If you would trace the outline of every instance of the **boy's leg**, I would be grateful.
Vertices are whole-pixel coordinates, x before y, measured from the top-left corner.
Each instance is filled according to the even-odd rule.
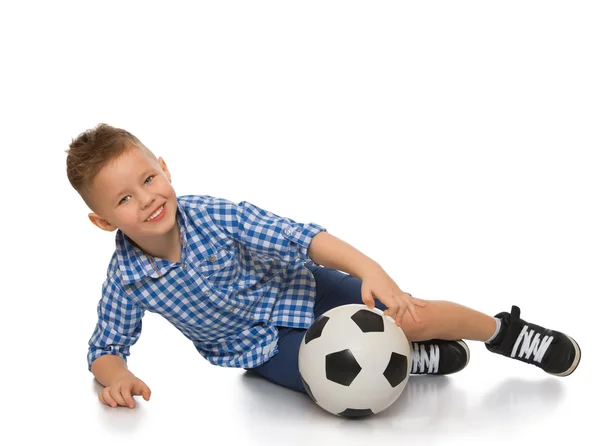
[[[286,327],[278,327],[279,334],[278,347],[278,353],[262,364],[254,368],[248,370],[256,373],[270,381],[296,391],[306,393],[300,375],[298,363],[299,348],[304,336],[306,330]]]
[[[486,342],[496,333],[497,325],[495,318],[470,308],[450,301],[434,300],[426,300],[427,304],[424,308],[418,308],[419,315],[421,322],[416,324],[408,312],[404,315],[401,326],[410,340],[419,341],[435,338],[448,340],[457,339],[462,339]]]
[[[408,314],[403,319],[403,330],[413,347],[413,373],[427,373],[424,368],[418,368],[425,364],[424,356],[431,346],[430,354],[426,361],[432,374],[431,358],[435,356],[435,374],[453,373],[465,367],[470,358],[467,346],[457,339],[466,339],[487,342],[486,347],[491,351],[535,365],[550,373],[560,376],[565,376],[573,372],[579,363],[581,355],[579,347],[573,339],[561,333],[528,323],[520,319],[519,307],[514,307],[511,313],[499,313],[495,318],[467,307],[449,301],[427,301],[427,307],[417,309],[422,323],[416,324]],[[298,354],[305,330],[279,327],[280,335],[278,346],[279,353],[266,362],[252,370],[271,381],[298,391],[305,392],[298,369]],[[316,317],[333,308],[343,304],[362,303],[361,290],[362,282],[356,278],[333,269],[313,266],[309,268],[315,276],[317,287],[314,312]],[[385,310],[385,306],[375,299],[377,309]],[[440,362],[448,365],[438,366]]]
[[[485,342],[487,350],[537,366],[549,373],[559,376],[568,376],[578,367],[581,355],[580,347],[574,339],[560,332],[521,320],[519,307],[513,306],[511,313],[503,312],[493,317],[459,304],[447,301],[429,300],[424,308],[418,308],[421,323],[415,323],[409,313],[405,315],[402,322],[402,329],[413,346],[413,373],[418,367],[418,360],[422,360],[425,349],[431,348],[431,356],[440,355],[434,352],[433,347],[445,349],[455,355],[461,353],[454,340],[465,339]],[[317,296],[314,314],[319,315],[331,308],[347,303],[363,303],[360,289],[362,282],[358,279],[333,269],[321,267],[321,270],[311,269],[317,280]],[[379,301],[375,300],[377,308],[386,309]],[[448,340],[449,344],[439,344],[436,340]],[[467,355],[463,368],[468,360],[468,349],[465,344]]]
[[[448,310],[447,306],[434,304],[430,307],[419,308],[419,312],[422,322],[417,325],[413,323],[405,323],[403,330],[407,338],[411,342],[412,356],[411,374],[423,374],[446,375],[460,371],[469,363],[470,352],[467,345],[461,340],[461,336],[453,336],[452,331],[448,329],[448,336],[441,338],[435,334],[439,333],[436,326],[442,318],[437,316]],[[317,281],[314,313],[316,317],[335,307],[348,304],[363,304],[361,292],[362,283],[359,279],[331,268],[316,266],[308,266]],[[384,312],[387,307],[375,298],[375,306]],[[494,319],[490,318],[495,329],[496,325]],[[479,312],[478,317],[486,316]]]
[[[485,341],[491,338],[495,331],[497,326],[495,318],[461,305],[445,301],[427,301],[427,306],[417,309],[422,323],[416,324],[407,312],[403,319],[402,328],[409,341],[425,341],[433,339],[451,340],[465,339]],[[330,268],[320,267],[311,267],[317,283],[317,292],[314,312],[316,317],[333,308],[341,305],[356,303],[362,304],[361,287],[362,283],[359,279]],[[375,299],[375,306],[383,311],[387,308],[379,300]]]
[[[464,307],[460,308],[434,303],[420,310],[420,316],[423,321],[417,328],[414,323],[405,322],[404,330],[408,340],[412,341],[413,358],[412,373],[441,374],[453,373],[467,366],[469,356],[468,346],[461,342],[447,342],[433,337],[427,338],[423,327],[440,322],[442,312],[459,313]],[[279,327],[278,353],[266,362],[250,370],[275,383],[294,390],[306,393],[299,373],[298,360],[299,349],[306,330],[286,327]],[[315,318],[337,306],[356,303],[361,304],[362,300],[360,291],[362,282],[358,279],[333,269],[316,266],[308,266],[315,277],[317,286],[314,311]],[[387,309],[380,301],[375,300],[376,307],[383,311]],[[450,316],[461,320],[459,316]],[[430,342],[414,342],[426,340]]]

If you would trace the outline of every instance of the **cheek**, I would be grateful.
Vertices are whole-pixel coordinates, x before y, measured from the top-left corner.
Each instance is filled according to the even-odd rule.
[[[126,225],[131,223],[137,221],[139,214],[135,209],[134,206],[127,206],[127,209],[123,209],[118,217],[122,222]],[[132,204],[134,203],[129,203]]]
[[[163,186],[162,188],[164,196],[171,198],[176,196],[175,192],[171,184],[167,181],[169,180],[165,180],[165,184],[161,185]]]

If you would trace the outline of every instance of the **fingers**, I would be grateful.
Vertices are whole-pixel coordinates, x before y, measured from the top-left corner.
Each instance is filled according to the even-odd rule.
[[[103,392],[104,394],[104,389],[98,393],[98,397],[101,403],[107,405],[111,405],[104,397]]]
[[[408,310],[416,323],[420,323],[421,322],[419,317],[418,316],[417,311],[415,307],[412,303],[409,303],[408,308]]]
[[[391,317],[395,322],[397,326],[402,327],[402,320],[407,311],[416,323],[421,323],[420,319],[418,315],[417,307],[422,308],[428,304],[424,300],[412,297],[411,294],[400,291],[399,294],[395,294],[385,297],[376,297],[388,308],[384,311],[384,315]],[[374,298],[372,290],[367,287],[362,289],[362,300],[368,308],[373,309],[375,305]]]
[[[362,298],[363,302],[368,308],[373,309],[375,305],[374,299],[373,298],[370,292],[366,291],[363,291],[362,294]]]
[[[384,314],[396,320],[397,315],[400,310],[400,306],[396,304],[395,303],[386,307],[388,308],[384,311]]]
[[[422,308],[426,306],[427,304],[427,302],[421,299],[417,298],[412,298],[411,300],[413,303],[415,305]]]
[[[135,402],[132,396],[131,392],[129,388],[124,386],[119,388],[110,387],[106,387],[99,392],[98,396],[101,403],[108,405],[112,407],[123,406],[134,408],[135,406]]]
[[[416,323],[421,323],[416,307],[421,307],[421,308],[426,306],[426,302],[420,299],[410,298],[410,301],[406,302],[402,302],[398,296],[395,301],[399,302],[398,305],[392,305],[386,310],[386,314],[390,315],[395,321],[400,328],[402,325],[402,321],[407,311]]]
[[[123,399],[128,407],[133,408],[135,407],[135,403],[132,396],[129,388],[125,387],[121,388],[121,392]]]
[[[119,404],[117,400],[111,393],[112,389],[111,387],[105,387],[99,394],[99,398],[102,403],[108,405],[112,407],[117,407]]]
[[[110,395],[116,403],[121,406],[127,406],[125,399],[124,399],[120,390],[112,388],[110,392]]]
[[[143,381],[139,380],[136,384],[134,388],[134,394],[136,395],[140,395],[145,399],[143,400],[149,401],[151,395],[151,391],[149,388]]]
[[[424,308],[427,304],[425,300],[415,298],[409,293],[404,293],[409,296],[410,296],[407,300],[406,304],[402,309],[402,314],[399,319],[400,324],[406,311],[408,311],[416,323],[420,323],[420,319],[416,307]]]
[[[401,327],[402,321],[402,319],[406,310],[407,309],[403,308],[396,313],[395,320],[397,326]]]

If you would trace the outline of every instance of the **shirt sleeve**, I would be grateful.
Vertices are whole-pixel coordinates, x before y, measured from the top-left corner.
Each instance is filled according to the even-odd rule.
[[[88,360],[88,370],[91,370],[91,366],[94,360],[106,354],[119,355],[126,361],[130,351],[130,347],[138,341],[141,332],[144,310],[128,299],[122,287],[112,278],[107,278],[102,287],[102,297],[97,307],[98,321],[94,331],[89,341]]]
[[[313,237],[318,233],[327,229],[315,223],[299,223],[287,217],[280,216],[246,201],[236,204],[223,198],[214,198],[210,206],[211,216],[217,225],[221,226],[237,241],[243,244],[250,250],[271,257],[276,257],[286,262],[291,262],[298,257],[305,261],[310,260],[308,249]]]

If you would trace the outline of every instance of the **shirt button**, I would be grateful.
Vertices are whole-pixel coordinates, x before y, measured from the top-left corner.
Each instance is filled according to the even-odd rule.
[[[184,263],[183,265],[183,269],[187,269],[187,263]]]
[[[207,289],[205,292],[204,290],[204,295],[207,296],[209,296],[210,293]]]
[[[217,259],[215,255],[211,255],[209,258],[209,261],[213,263],[215,263]]]
[[[228,308],[228,311],[233,311],[233,306],[230,305]]]
[[[290,235],[292,231],[288,228],[289,229],[287,229],[284,231],[285,235],[289,235],[288,236]]]

